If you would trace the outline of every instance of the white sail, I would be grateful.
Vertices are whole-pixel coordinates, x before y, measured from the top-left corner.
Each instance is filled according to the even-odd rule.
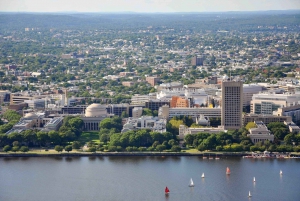
[[[256,182],[255,176],[253,179],[253,182]]]
[[[204,178],[205,177],[204,172],[201,177]]]
[[[284,174],[283,173],[281,169],[280,171],[280,175]]]
[[[252,197],[250,190],[249,193],[248,197]]]
[[[190,180],[190,185],[188,186],[193,187],[194,185],[192,178]]]

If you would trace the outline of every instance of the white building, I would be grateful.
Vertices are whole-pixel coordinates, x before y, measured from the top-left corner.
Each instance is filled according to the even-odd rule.
[[[166,132],[166,123],[167,123],[166,119],[160,119],[157,117],[147,116],[143,116],[139,118],[128,117],[127,121],[123,126],[123,128],[121,132],[126,132],[131,130],[148,129],[159,132]]]
[[[199,105],[203,104],[207,104],[206,103],[208,99],[208,96],[204,89],[186,89],[183,88],[179,89],[174,89],[172,90],[168,89],[164,89],[157,93],[157,99],[172,99],[173,96],[185,97],[187,99],[193,98],[195,104],[199,104]]]
[[[221,108],[210,108],[206,107],[194,108],[171,108],[167,105],[163,105],[165,106],[160,107],[158,112],[158,116],[162,118],[170,119],[174,117],[175,116],[191,116],[194,120],[201,115],[205,116],[206,117],[221,117]]]
[[[243,107],[248,106],[251,104],[251,99],[252,101],[253,94],[257,94],[262,91],[262,86],[250,84],[243,84]]]
[[[63,122],[63,117],[55,117],[49,121],[44,127],[44,129],[45,131],[58,130],[62,124]]]
[[[249,129],[250,134],[246,135],[250,138],[253,143],[261,142],[260,141],[264,142],[266,140],[270,140],[268,141],[273,142],[274,140],[274,135],[272,134],[271,133],[266,126],[262,121],[255,121],[254,123],[256,124],[256,128],[253,128]]]
[[[183,140],[186,135],[191,134],[197,134],[202,132],[203,133],[217,134],[221,132],[226,132],[228,131],[223,129],[225,128],[221,127],[216,128],[212,127],[198,128],[190,128],[184,125],[180,125],[179,128],[179,139],[182,140]]]
[[[273,111],[275,111],[279,108],[294,106],[298,104],[300,104],[300,94],[292,93],[294,94],[288,93],[283,94],[267,93],[260,93],[258,94],[254,94],[251,103],[251,113],[260,114],[273,114]]]

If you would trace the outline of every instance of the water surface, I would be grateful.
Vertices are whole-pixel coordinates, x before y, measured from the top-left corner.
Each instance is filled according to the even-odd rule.
[[[65,200],[80,201],[87,200],[116,201],[193,201],[197,200],[234,201],[262,201],[266,200],[279,201],[295,201],[300,200],[300,159],[246,159],[235,157],[222,158],[218,160],[203,159],[197,156],[187,157],[123,157],[111,156],[111,157],[35,158],[0,158],[0,200],[11,201],[42,201]],[[164,189],[167,185],[170,190],[170,195],[165,198]],[[194,181],[195,187],[188,187],[190,178]],[[227,165],[231,170],[231,175],[225,175]],[[252,192],[252,197],[248,198],[248,191]],[[204,171],[206,178],[200,178]],[[281,169],[284,175],[278,174]],[[253,183],[253,177],[257,179]]]

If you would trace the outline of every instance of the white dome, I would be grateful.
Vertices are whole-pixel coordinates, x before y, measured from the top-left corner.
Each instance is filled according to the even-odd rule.
[[[25,118],[28,118],[33,119],[34,118],[38,118],[38,116],[36,114],[32,113],[27,113],[25,116]]]
[[[93,103],[95,104],[92,104],[86,108],[85,115],[87,117],[93,117],[106,116],[107,114],[106,106],[99,104]]]

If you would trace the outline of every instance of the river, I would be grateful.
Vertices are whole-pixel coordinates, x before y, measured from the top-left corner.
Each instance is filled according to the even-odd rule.
[[[237,157],[229,157],[218,160],[204,159],[198,156],[166,157],[157,156],[139,157],[135,156],[129,157],[109,156],[104,157],[74,157],[70,158],[64,157],[59,158],[49,157],[15,158],[0,158],[0,201],[85,201],[89,200],[110,201],[195,201],[199,200],[210,201],[246,201],[295,201],[300,200],[300,159],[253,159]],[[169,196],[164,196],[164,189],[167,185],[170,190]],[[191,177],[194,181],[195,187],[188,187]],[[225,174],[226,167],[230,168],[231,172],[229,176]],[[205,173],[205,178],[201,178],[202,173]],[[252,197],[247,197],[250,190]],[[283,176],[278,173],[283,170]],[[253,177],[257,179],[253,183]]]

